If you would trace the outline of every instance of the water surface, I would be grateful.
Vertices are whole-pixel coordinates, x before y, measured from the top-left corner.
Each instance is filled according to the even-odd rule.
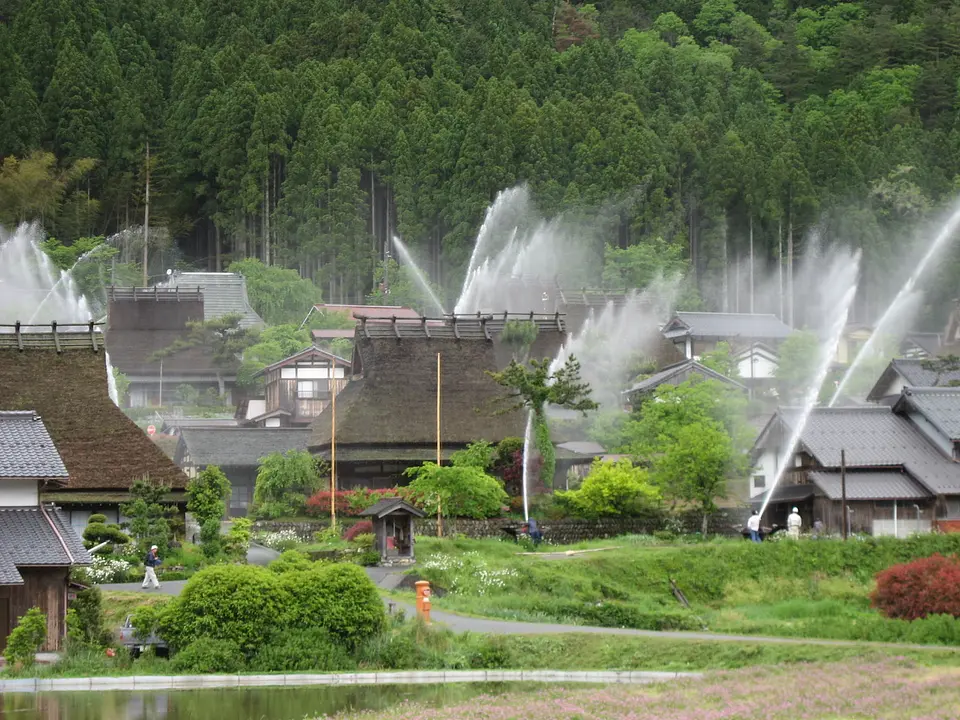
[[[535,690],[544,686],[536,683],[452,683],[441,685],[320,686],[187,690],[102,692],[10,693],[0,695],[0,718],[14,720],[218,720],[301,720],[325,714],[361,710],[384,710],[405,702],[413,702],[437,706],[460,703],[478,695]]]

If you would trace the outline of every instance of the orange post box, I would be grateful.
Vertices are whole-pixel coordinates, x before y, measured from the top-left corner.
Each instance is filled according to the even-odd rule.
[[[415,583],[416,595],[416,609],[418,614],[426,623],[430,623],[431,595],[430,582],[422,580]]]

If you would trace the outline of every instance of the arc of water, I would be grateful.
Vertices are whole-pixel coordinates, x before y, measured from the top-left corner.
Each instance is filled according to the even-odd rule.
[[[937,254],[955,234],[960,224],[960,204],[958,204],[911,275],[904,284],[881,318],[868,340],[860,350],[842,378],[829,404],[831,408],[841,396],[851,378],[862,363],[873,354],[876,343],[897,316],[905,304],[909,302],[917,282]]]
[[[776,474],[760,510],[761,518],[767,509],[774,492],[787,468],[788,461],[793,457],[811,413],[817,401],[818,396],[837,351],[838,345],[849,315],[849,311],[857,290],[857,284],[854,280],[843,295],[837,307],[837,311],[827,333],[827,342],[822,345],[817,370],[812,383],[806,391],[800,413],[786,445],[779,456]],[[854,257],[853,278],[856,278],[861,254],[858,250]]]
[[[446,314],[442,304],[430,285],[422,271],[412,257],[409,251],[399,237],[393,235],[393,245],[398,251],[405,265],[411,269],[419,286],[426,294],[441,316]]]
[[[529,521],[528,480],[530,450],[532,442],[533,422],[533,410],[529,410],[526,424],[522,457],[522,491],[524,518],[525,521]]]

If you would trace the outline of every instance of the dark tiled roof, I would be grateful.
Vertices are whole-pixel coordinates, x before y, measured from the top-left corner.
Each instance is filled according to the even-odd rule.
[[[241,274],[233,273],[198,272],[175,273],[166,284],[167,287],[180,287],[188,290],[200,287],[203,297],[205,320],[212,320],[232,314],[239,314],[243,317],[240,322],[240,327],[262,327],[264,322],[249,303],[245,279]]]
[[[61,458],[40,417],[32,410],[24,411],[0,412],[0,478],[66,479],[68,474]]]
[[[52,349],[12,350],[0,349],[0,408],[12,410],[32,410],[40,414],[69,474],[68,490],[126,489],[138,478],[146,475],[177,488],[184,488],[188,479],[176,466],[109,398],[104,353],[80,348],[59,353]]]
[[[189,453],[190,461],[197,467],[216,465],[223,467],[256,467],[259,463],[260,459],[274,452],[285,452],[291,450],[306,450],[310,434],[310,429],[246,428],[184,428],[181,432],[181,441],[177,453],[178,461],[182,461],[185,453]]]
[[[844,449],[847,468],[903,468],[929,490],[937,494],[960,494],[960,466],[941,454],[907,419],[892,412],[891,408],[884,406],[850,408],[814,408],[801,435],[801,444],[823,468],[840,468],[840,453]],[[790,428],[798,418],[795,410],[780,410],[779,416]]]
[[[908,388],[903,389],[900,401],[894,407],[895,411],[906,405],[913,407],[927,420],[931,423],[946,437],[953,441],[960,441],[960,388]]]
[[[413,515],[417,517],[425,517],[425,513],[404,501],[402,498],[384,498],[358,514],[361,516],[380,518],[399,510]]]
[[[758,339],[784,339],[792,333],[791,329],[773,314],[720,313],[704,312],[678,312],[663,331],[670,336],[689,336],[698,337]]]
[[[885,397],[887,390],[896,378],[900,378],[904,385],[916,388],[943,387],[949,387],[956,383],[960,383],[960,370],[943,372],[938,374],[935,370],[925,368],[924,364],[930,360],[897,358],[892,360],[870,392],[867,399],[875,402]]]
[[[816,494],[816,486],[809,484],[781,484],[772,490],[772,496],[770,503],[774,504],[778,503],[795,502],[799,502],[807,499]],[[762,505],[770,491],[757,497],[751,498],[751,504],[757,507]]]
[[[903,472],[893,471],[862,471],[846,473],[846,496],[848,500],[882,500],[928,498],[932,494]],[[817,472],[808,473],[809,480],[816,484],[829,499],[834,500],[842,499],[841,477],[839,472]]]
[[[24,583],[23,578],[17,570],[11,558],[0,549],[0,586],[7,585],[19,585]]]
[[[691,359],[688,359],[674,364],[635,384],[623,393],[628,394],[653,391],[662,384],[677,380],[681,382],[688,379],[690,374],[700,375],[705,378],[722,381],[746,392],[747,388],[740,383],[717,372]]]
[[[154,354],[168,348],[180,339],[186,339],[188,330],[140,330],[110,329],[107,334],[106,339],[112,365],[125,374],[132,376],[160,376],[161,360],[152,358]],[[164,374],[193,376],[216,380],[218,369],[211,354],[206,347],[189,347],[162,358]],[[219,369],[223,375],[230,375],[232,371],[228,369]]]
[[[0,507],[0,546],[7,557],[17,566],[57,566],[90,565],[91,559],[79,536],[59,510],[52,507],[34,507]]]

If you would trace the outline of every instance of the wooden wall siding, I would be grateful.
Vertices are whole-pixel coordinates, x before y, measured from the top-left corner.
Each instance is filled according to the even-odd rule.
[[[17,567],[25,583],[18,586],[0,586],[0,598],[7,598],[10,604],[11,626],[15,626],[17,620],[33,607],[40,607],[47,615],[47,639],[43,651],[58,651],[62,649],[62,641],[66,631],[65,625],[67,584],[68,572],[67,568],[39,568]],[[5,645],[5,636],[0,642]]]
[[[292,413],[293,418],[313,418],[319,416],[331,400],[331,389],[338,394],[349,381],[345,378],[337,378],[332,381],[325,379],[307,380],[285,379],[278,379],[266,385],[266,403],[265,408],[267,412],[282,409]],[[299,399],[298,382],[313,382],[314,391],[317,397],[310,399]]]
[[[848,501],[848,507],[853,511],[850,520],[850,531],[854,533],[865,533],[872,534],[874,520],[894,520],[892,501],[877,502],[870,500],[868,501]],[[842,533],[842,513],[840,500],[830,500],[824,497],[817,497],[814,501],[814,519],[819,519],[824,522],[827,532]],[[916,509],[912,506],[916,503],[921,509],[921,520],[930,521],[934,519],[934,502],[930,500],[898,500],[898,518],[905,521],[912,521],[916,519]]]

